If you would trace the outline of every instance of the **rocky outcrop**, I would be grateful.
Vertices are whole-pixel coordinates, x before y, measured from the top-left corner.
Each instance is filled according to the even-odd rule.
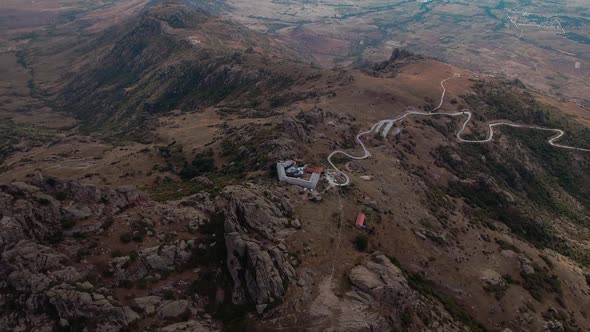
[[[187,269],[196,249],[203,244],[190,240],[173,239],[177,232],[185,230],[193,232],[209,220],[209,212],[214,207],[207,194],[195,195],[178,202],[158,203],[148,200],[145,195],[130,187],[109,188],[84,185],[77,182],[40,177],[32,183],[13,183],[0,186],[0,330],[40,331],[63,330],[114,331],[129,330],[136,321],[156,315],[164,320],[150,323],[153,329],[185,319],[184,314],[194,315],[205,303],[184,295],[191,282],[183,281],[174,287],[183,287],[175,301],[164,301],[154,294],[167,294],[161,289],[137,298],[131,307],[118,302],[125,297],[115,287],[131,286],[143,279],[141,284],[162,279],[169,274]],[[127,255],[110,258],[119,248],[112,249],[99,244],[103,237],[120,241],[124,248],[125,243],[119,239],[121,232],[145,232],[146,240],[153,242],[145,247],[141,242],[128,243]],[[210,319],[204,326],[216,326]]]
[[[390,331],[394,330],[429,331],[463,331],[467,328],[451,316],[440,303],[421,294],[411,287],[404,273],[384,255],[378,252],[369,256],[360,264],[354,267],[347,275],[353,290],[339,297],[333,293],[329,280],[322,283],[319,288],[319,293],[308,308],[310,316],[320,320],[329,319],[333,321],[332,330],[339,331]]]
[[[310,111],[300,113],[297,117],[299,119],[303,121],[308,127],[313,126],[315,126],[324,123],[326,116],[325,112],[319,107],[318,106],[314,106]]]
[[[13,248],[2,253],[2,259],[0,262],[0,273],[7,277],[3,279],[18,292],[34,294],[40,294],[44,292],[54,285],[62,283],[73,283],[82,279],[85,274],[78,272],[75,268],[64,265],[69,259],[64,255],[57,252],[52,249],[27,240],[22,240],[16,244]]]
[[[169,274],[185,270],[187,276],[199,276],[201,267],[194,266],[201,256],[213,252],[216,244],[225,244],[227,258],[225,262],[232,281],[231,299],[234,304],[255,304],[260,312],[284,296],[290,283],[296,279],[295,260],[287,251],[283,238],[303,226],[294,216],[294,209],[285,193],[250,184],[228,187],[214,204],[207,195],[189,197],[181,201],[162,204],[150,201],[132,188],[122,187],[113,189],[82,185],[76,182],[44,178],[30,184],[18,183],[0,186],[0,200],[2,215],[0,226],[2,241],[0,249],[0,292],[10,295],[0,297],[0,324],[11,329],[24,326],[44,326],[48,328],[76,329],[83,325],[90,331],[118,331],[127,329],[138,320],[149,321],[150,327],[170,331],[201,331],[217,325],[211,319],[173,323],[195,317],[207,303],[207,298],[190,288],[196,280],[179,280],[183,284],[169,284]],[[189,235],[209,220],[216,205],[222,208],[224,241],[211,234],[204,240],[173,238],[183,231]],[[123,288],[145,289],[144,285],[163,281],[161,288],[141,294],[127,305]],[[145,237],[135,242],[125,242],[121,235],[144,231]],[[99,247],[98,242],[105,236],[118,242],[113,249]],[[211,271],[203,271],[203,275],[213,275]]]
[[[95,217],[93,221],[80,226],[75,226],[67,232],[72,233],[86,234],[96,232],[108,225],[111,216],[133,206],[139,205],[146,202],[145,196],[132,187],[127,186],[115,188],[100,188],[90,185],[83,185],[74,181],[63,181],[51,178],[41,178],[36,181],[35,185],[22,183],[13,183],[0,186],[0,210],[2,214],[0,221],[0,249],[13,245],[23,239],[33,240],[37,242],[54,242],[61,238],[67,225],[75,225],[76,222],[85,220],[91,216]]]
[[[167,271],[172,271],[185,265],[191,257],[192,251],[195,247],[195,243],[194,240],[185,241],[183,240],[179,240],[170,244],[161,246],[148,248],[141,251],[139,254],[149,268],[155,270]]]
[[[415,54],[409,51],[404,49],[399,49],[397,48],[392,51],[392,54],[389,59],[380,63],[374,64],[372,70],[373,74],[395,74],[399,72],[401,68],[407,65],[418,61],[423,59],[423,56]]]
[[[280,238],[292,231],[290,228],[291,223],[290,219],[293,215],[294,209],[288,199],[284,196],[274,193],[270,190],[252,185],[246,185],[244,186],[235,186],[227,188],[224,194],[229,203],[227,207],[224,211],[225,215],[225,222],[224,226],[226,233],[238,232],[243,233],[254,231],[266,239],[271,240],[278,237]]]
[[[162,300],[162,298],[158,296],[147,296],[145,297],[135,298],[134,301],[137,307],[140,308],[143,313],[147,315],[150,315],[156,312],[156,308],[160,303]]]
[[[293,139],[299,142],[306,143],[310,143],[310,139],[307,133],[306,126],[307,128],[306,122],[299,121],[295,118],[288,116],[286,116],[281,124],[280,130],[288,136]]]
[[[233,280],[233,303],[246,303],[265,304],[274,302],[282,297],[286,291],[287,285],[295,276],[295,271],[288,259],[286,254],[277,247],[270,244],[254,240],[243,234],[232,232],[225,237],[228,255],[227,260],[227,265]]]
[[[399,303],[404,301],[413,295],[413,291],[409,286],[403,273],[399,268],[392,264],[388,258],[383,255],[375,254],[361,264],[355,267],[350,271],[348,277],[353,286],[362,292],[369,294],[377,301],[387,303]]]
[[[229,158],[225,167],[226,171],[236,172],[251,171],[259,170],[263,168],[269,167],[278,161],[302,155],[302,145],[298,138],[294,138],[282,128],[278,125],[269,132],[267,128],[259,124],[253,123],[249,123],[238,127],[230,127],[225,129],[223,134],[222,153]],[[297,128],[291,128],[287,130],[297,137]],[[291,117],[291,121],[295,121]]]
[[[503,277],[497,272],[493,270],[489,269],[484,269],[486,270],[482,271],[482,275],[480,278],[484,284],[484,288],[492,288],[492,289],[500,287],[505,287],[506,283]]]
[[[260,145],[260,149],[266,153],[265,159],[272,163],[273,163],[279,160],[283,160],[291,158],[294,156],[298,156],[302,154],[302,152],[300,148],[301,144],[297,141],[291,138],[287,137],[282,137],[274,139],[265,141]]]
[[[39,191],[41,189],[33,190],[23,190],[22,186],[5,185],[0,187],[0,211],[2,211],[2,217],[0,221],[0,249],[13,244],[23,239],[40,239],[49,238],[57,233],[61,228],[60,222],[61,218],[60,204],[54,198]]]
[[[44,178],[36,182],[46,192],[51,195],[61,197],[62,200],[70,201],[76,204],[87,205],[89,210],[94,214],[104,208],[102,205],[108,205],[110,212],[115,213],[135,205],[139,205],[147,201],[147,196],[132,186],[120,186],[115,188],[99,187],[93,185],[89,185],[74,181],[64,181],[52,178]]]
[[[228,203],[224,211],[225,217],[225,241],[227,252],[227,266],[233,280],[233,303],[241,303],[268,304],[280,299],[285,293],[288,285],[295,277],[295,270],[291,263],[284,246],[277,243],[285,235],[291,231],[293,223],[289,218],[293,212],[293,208],[287,199],[279,195],[255,186],[230,187],[225,193]]]
[[[190,308],[190,302],[186,300],[178,300],[174,301],[167,301],[161,304],[158,310],[159,317],[166,319],[167,318],[175,318],[179,317],[183,315],[188,315]]]
[[[177,270],[182,270],[190,259],[196,246],[194,240],[177,240],[165,245],[150,247],[142,250],[137,253],[137,257],[123,256],[112,259],[110,264],[116,280],[121,281],[135,281],[143,278],[153,271],[160,272],[169,272]]]
[[[518,262],[519,260],[520,266],[521,274],[528,275],[534,274],[535,270],[530,259],[529,258],[522,254],[518,254],[517,256]]]
[[[93,291],[93,285],[88,282],[82,282],[86,274],[69,265],[68,257],[48,247],[26,240],[21,240],[10,249],[2,253],[2,258],[0,262],[0,278],[7,281],[2,288],[11,295],[3,296],[2,308],[7,309],[6,304],[11,303],[22,308],[21,315],[15,314],[0,315],[0,323],[6,328],[27,322],[45,321],[50,318],[39,313],[55,313],[62,327],[67,327],[72,322],[78,322],[87,321],[98,330],[107,331],[120,331],[139,318],[138,314],[128,307],[120,305],[112,297]],[[48,327],[53,326],[47,321]]]
[[[97,325],[96,330],[109,331],[119,331],[134,322],[140,318],[138,314],[128,307],[122,306],[112,299],[101,294],[80,291],[70,285],[63,284],[50,289],[46,294],[48,301],[57,312],[61,320],[69,321],[72,320],[84,320],[91,321],[90,325]]]

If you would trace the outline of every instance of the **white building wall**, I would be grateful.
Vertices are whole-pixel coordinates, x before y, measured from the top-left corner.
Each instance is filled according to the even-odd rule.
[[[285,168],[290,166],[294,163],[290,162],[277,162],[276,166],[279,179],[282,182],[286,182],[290,184],[297,185],[310,189],[315,190],[318,183],[321,175],[318,173],[313,173],[309,180],[298,178],[288,177],[285,172]]]

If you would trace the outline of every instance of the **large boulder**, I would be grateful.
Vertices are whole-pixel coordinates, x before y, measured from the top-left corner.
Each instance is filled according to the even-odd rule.
[[[497,272],[493,270],[489,269],[482,270],[482,274],[480,278],[484,284],[484,287],[489,288],[505,287],[506,283],[503,277]]]
[[[137,307],[140,308],[143,313],[147,315],[151,315],[151,314],[155,313],[157,307],[160,303],[162,300],[162,298],[158,296],[144,296],[146,297],[135,298],[134,301]]]
[[[167,301],[160,305],[158,309],[159,316],[162,318],[176,318],[189,313],[190,307],[190,302],[186,300],[177,300],[175,301]]]

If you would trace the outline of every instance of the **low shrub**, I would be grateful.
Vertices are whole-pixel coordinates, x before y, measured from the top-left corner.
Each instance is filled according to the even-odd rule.
[[[362,251],[366,250],[368,246],[368,238],[364,235],[359,234],[359,235],[356,236],[354,242],[357,249],[357,250]]]

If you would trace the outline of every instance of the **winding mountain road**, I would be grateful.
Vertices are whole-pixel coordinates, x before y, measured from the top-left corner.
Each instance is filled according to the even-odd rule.
[[[332,160],[334,156],[339,154],[354,160],[361,160],[369,158],[371,154],[361,139],[362,136],[372,133],[378,133],[383,128],[382,135],[385,139],[389,131],[394,124],[401,121],[411,115],[431,116],[440,115],[455,117],[460,116],[467,116],[460,129],[455,135],[458,141],[464,143],[487,143],[493,140],[495,127],[504,126],[533,129],[557,133],[546,141],[552,146],[565,149],[577,151],[590,152],[590,149],[569,146],[560,144],[555,142],[565,134],[564,130],[551,128],[529,125],[517,124],[504,120],[498,120],[487,124],[488,128],[488,133],[486,138],[481,140],[474,140],[464,139],[461,137],[472,117],[471,111],[449,112],[436,112],[442,107],[446,93],[446,89],[444,83],[453,78],[460,77],[460,73],[454,75],[441,81],[440,85],[442,89],[441,99],[439,104],[432,112],[412,111],[408,111],[393,119],[382,120],[377,122],[368,130],[360,133],[356,136],[356,140],[363,150],[363,155],[355,156],[341,150],[336,150],[329,154],[327,158],[329,164],[336,172],[344,178],[344,182],[338,183],[333,173],[327,172],[326,177],[331,186],[346,186],[350,184],[350,179],[348,175],[337,167]]]

